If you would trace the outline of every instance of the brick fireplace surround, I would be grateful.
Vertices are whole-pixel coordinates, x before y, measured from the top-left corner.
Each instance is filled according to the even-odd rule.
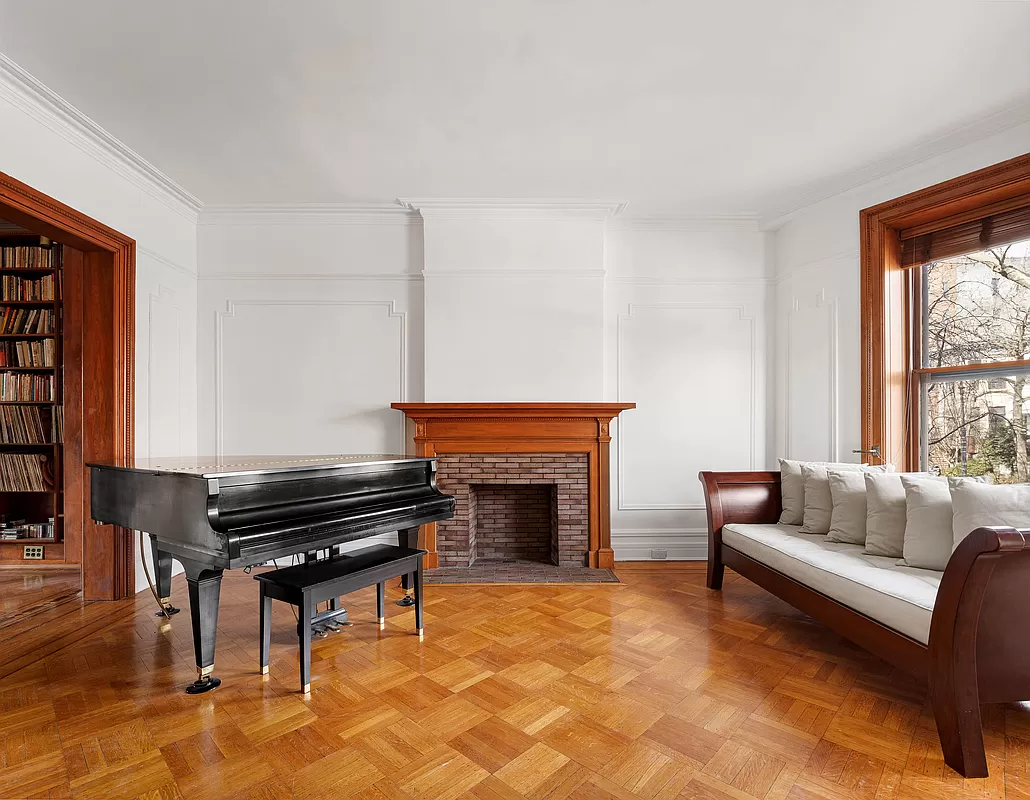
[[[611,419],[635,404],[619,403],[394,403],[410,418],[416,456],[437,456],[437,483],[441,490],[456,497],[456,518],[422,528],[419,538],[420,546],[427,550],[426,567],[468,567],[475,562],[519,559],[555,564],[562,570],[587,567],[609,569],[615,565],[610,540],[609,481],[609,427]]]

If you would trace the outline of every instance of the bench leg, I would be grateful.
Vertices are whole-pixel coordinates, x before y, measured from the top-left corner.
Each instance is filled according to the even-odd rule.
[[[414,574],[414,591],[415,605],[416,627],[419,638],[422,639],[424,634],[423,605],[423,574],[422,559],[419,557],[417,570]]]
[[[300,638],[300,667],[301,689],[304,694],[310,693],[311,643],[312,632],[311,625],[311,620],[313,613],[313,605],[310,594],[305,591],[300,612],[301,631]]]
[[[272,598],[265,594],[264,582],[261,582],[260,599],[260,624],[261,630],[260,653],[260,668],[261,674],[267,674],[269,667],[270,642],[272,607]]]
[[[385,629],[385,582],[381,581],[376,584],[377,600],[377,619],[380,629]]]

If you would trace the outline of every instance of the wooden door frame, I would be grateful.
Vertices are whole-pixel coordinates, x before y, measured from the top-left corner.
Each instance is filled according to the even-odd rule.
[[[914,303],[901,261],[901,232],[929,233],[1008,207],[1015,198],[1030,195],[1030,153],[876,205],[860,211],[861,259],[862,449],[881,446],[882,462],[895,464],[900,471],[918,469],[919,453],[917,388],[912,370],[915,366],[910,339],[911,313]]]
[[[102,336],[110,337],[103,349],[112,353],[113,364],[107,365],[108,380],[91,376],[90,387],[97,393],[94,407],[105,409],[109,425],[84,431],[84,457],[123,465],[132,464],[134,456],[134,382],[135,264],[136,244],[134,240],[5,174],[0,171],[0,217],[61,243],[83,251],[98,269],[111,269],[110,294],[102,297],[104,311],[110,311],[109,327],[99,329]],[[89,514],[89,474],[82,470],[82,556],[81,561],[83,597],[88,600],[114,600],[135,594],[134,549],[130,530],[93,524]]]

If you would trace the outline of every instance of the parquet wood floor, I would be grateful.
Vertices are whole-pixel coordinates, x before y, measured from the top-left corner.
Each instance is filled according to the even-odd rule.
[[[483,800],[752,800],[893,800],[1030,797],[1030,712],[1018,706],[991,707],[986,715],[990,779],[966,781],[944,766],[923,688],[756,587],[729,574],[722,595],[704,589],[704,564],[619,565],[622,585],[427,587],[425,641],[413,635],[413,613],[389,603],[386,629],[376,626],[372,590],[349,596],[352,627],[314,644],[311,695],[300,695],[294,619],[289,608],[276,603],[270,675],[258,675],[257,585],[244,573],[227,573],[223,586],[216,671],[224,685],[198,698],[181,692],[195,674],[187,612],[162,629],[147,595],[110,606],[113,624],[0,680],[0,798],[51,797],[94,798],[315,798]],[[187,610],[182,577],[175,582],[175,600]]]

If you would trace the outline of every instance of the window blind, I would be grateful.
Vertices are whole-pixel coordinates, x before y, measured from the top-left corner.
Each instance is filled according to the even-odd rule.
[[[999,247],[1018,241],[1030,238],[1030,205],[1029,205],[936,231],[907,238],[902,233],[902,267],[915,267],[926,263],[994,247]]]

